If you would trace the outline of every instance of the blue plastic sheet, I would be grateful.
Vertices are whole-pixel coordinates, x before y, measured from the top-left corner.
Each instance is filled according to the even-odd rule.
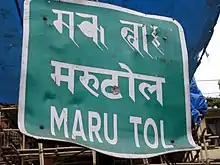
[[[21,18],[20,17],[18,13],[18,7],[14,0],[2,0],[0,3],[0,103],[17,103],[18,101],[19,84],[21,56],[22,34]]]
[[[206,113],[208,107],[206,98],[204,97],[202,93],[198,87],[194,78],[193,78],[190,85],[190,97],[191,107],[192,119],[194,123],[198,123],[198,125],[201,121],[200,122],[200,117],[198,116],[203,115]]]
[[[166,16],[173,18],[180,22],[184,28],[188,50],[189,58],[189,67],[190,77],[192,77],[198,64],[197,61],[198,54],[202,49],[206,47],[211,37],[213,32],[213,28],[216,24],[219,13],[218,5],[220,4],[220,0],[150,0],[99,0],[102,2],[110,3],[116,5],[142,12],[142,13],[159,15]],[[18,104],[18,99],[20,68],[21,55],[22,35],[22,28],[23,0],[2,0],[0,4],[0,78],[0,103]]]
[[[198,110],[192,105],[194,104],[191,104],[191,109],[192,121],[193,123],[197,123],[200,124],[201,123],[200,114]]]

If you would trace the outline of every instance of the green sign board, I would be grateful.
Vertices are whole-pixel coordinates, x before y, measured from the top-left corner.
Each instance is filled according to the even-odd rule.
[[[165,17],[148,15],[116,6],[96,2],[64,0],[60,2],[53,0],[25,0],[24,27],[19,107],[19,127],[22,133],[40,139],[47,139],[64,141],[78,144],[112,156],[128,158],[146,158],[166,153],[194,149],[196,146],[191,136],[188,69],[187,52],[183,29],[175,20]]]

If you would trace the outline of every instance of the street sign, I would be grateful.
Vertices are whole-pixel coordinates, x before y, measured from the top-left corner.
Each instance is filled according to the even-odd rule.
[[[20,90],[18,124],[22,133],[40,139],[47,139],[64,141],[78,144],[112,156],[128,158],[145,158],[172,152],[194,149],[196,146],[191,136],[188,69],[187,52],[183,30],[177,22],[170,18],[148,15],[116,6],[97,2],[65,0],[59,1],[34,0],[30,1],[26,0],[24,14],[24,28]]]

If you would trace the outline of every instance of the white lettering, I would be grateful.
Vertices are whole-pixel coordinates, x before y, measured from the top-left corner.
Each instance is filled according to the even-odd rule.
[[[147,100],[150,100],[150,98],[145,92],[145,88],[148,88],[148,90],[151,94],[155,92],[156,90],[157,100],[163,107],[163,99],[162,95],[163,97],[162,90],[162,83],[165,83],[165,80],[158,80],[157,82],[156,80],[156,85],[151,85],[147,83],[144,82],[139,85],[139,90],[142,94]]]
[[[123,27],[121,30],[121,35],[122,37],[129,46],[134,50],[138,51],[141,56],[143,57],[145,56],[141,53],[139,45],[140,40],[139,37],[139,29],[141,29],[142,33],[143,50],[149,57],[153,58],[151,54],[149,52],[148,48],[147,33],[147,29],[146,25],[133,22],[128,21],[120,20],[121,23],[125,25],[131,26],[134,28],[132,29],[128,27]],[[150,27],[153,31],[149,34],[153,37],[152,42],[153,45],[163,56],[164,54],[159,47],[160,45],[160,43],[158,39],[157,31],[158,27],[157,26],[153,26],[151,25]]]
[[[110,139],[108,135],[108,116],[107,118],[108,114],[106,113],[104,113],[104,136],[107,142],[113,145],[114,145],[116,144],[118,140],[117,127],[117,116],[115,113],[113,116],[113,133],[114,131],[113,139]]]
[[[77,25],[83,34],[89,38],[92,38],[94,43],[100,48],[98,49],[104,50],[99,46],[98,41],[98,32],[100,32],[100,41],[105,48],[108,49],[106,45],[105,46],[104,35],[104,29],[101,25],[99,30],[98,27],[98,17],[95,15],[86,14],[82,13],[76,13],[76,15],[77,15],[84,18],[88,18],[92,19],[92,23],[88,21],[83,21],[81,24]]]
[[[143,45],[143,48],[145,52],[149,57],[153,58],[148,51],[147,39],[146,36],[147,36],[146,25],[136,23],[128,21],[120,20],[120,21],[122,24],[131,25],[133,26],[133,30],[127,27],[123,27],[121,30],[121,35],[122,37],[129,46],[134,50],[138,51],[141,56],[144,57],[144,56],[141,52],[139,46],[139,28],[142,28]],[[129,35],[130,32],[133,35]]]
[[[77,43],[75,42],[74,35],[74,14],[75,13],[66,11],[53,9],[52,10],[56,15],[57,13],[57,21],[56,19],[53,23],[56,28],[60,34],[61,33],[63,32],[63,25],[67,28],[69,29],[69,36],[70,38],[74,43],[77,47],[79,47]],[[63,17],[62,19],[63,14],[68,15],[69,19],[69,25],[64,22],[63,21]]]
[[[60,63],[53,61],[51,61],[51,66],[54,66],[55,68],[55,73],[51,73],[51,77],[54,82],[55,82],[57,86],[60,86],[61,82],[67,82],[69,91],[73,94],[74,94],[74,69],[72,69],[72,65],[70,64],[64,63]],[[64,68],[68,70],[68,75],[61,75],[61,69]]]
[[[82,71],[84,72],[84,76],[79,77],[80,81],[85,88],[96,97],[100,96],[99,95],[96,91],[89,87],[89,82],[90,80],[94,80],[93,86],[97,91],[100,85],[99,80],[93,75],[89,74],[89,71],[90,72],[107,75],[111,75],[113,79],[106,79],[102,81],[101,86],[101,91],[105,97],[109,98],[110,99],[120,99],[122,98],[122,94],[120,92],[119,82],[118,81],[119,77],[124,77],[129,79],[129,89],[128,87],[130,99],[131,98],[135,103],[135,79],[140,80],[157,82],[156,83],[155,85],[151,85],[145,82],[139,84],[139,90],[144,97],[148,100],[152,99],[145,93],[145,89],[148,88],[148,90],[151,94],[155,92],[156,92],[157,101],[163,106],[163,100],[162,83],[165,83],[165,78],[150,76],[133,73],[129,67],[123,63],[119,63],[120,67],[128,72],[117,71],[113,70],[98,68],[94,67],[90,67],[78,65],[69,64],[56,61],[51,61],[51,65],[55,67],[55,73],[51,73],[51,78],[59,87],[61,82],[67,82],[68,84],[68,88],[73,95],[74,93],[74,77],[75,71]],[[107,92],[105,88],[110,87],[119,89],[119,92]],[[68,69],[68,75],[61,75],[61,69],[63,68]]]
[[[130,68],[126,65],[122,63],[119,63],[119,64],[121,68],[126,70],[127,72],[128,70],[129,78],[128,76],[129,82],[129,95],[131,99],[135,102],[135,85],[133,73]]]
[[[86,139],[83,127],[82,117],[81,112],[80,110],[76,110],[75,113],[74,122],[72,132],[72,139],[76,139],[77,136],[83,137],[81,138],[85,141],[87,141],[87,139]],[[79,130],[76,129],[79,128]]]
[[[97,139],[100,143],[104,143],[103,142],[100,137],[99,132],[99,131],[101,127],[101,120],[100,115],[96,112],[89,111],[88,114],[88,128],[90,141],[94,142],[93,133],[94,133]],[[96,119],[96,123],[97,121],[96,125],[93,125],[93,119]]]
[[[57,111],[55,106],[51,106],[51,134],[54,136],[56,136],[55,131],[55,124],[56,122],[56,125],[59,131],[60,131],[62,124],[64,124],[64,134],[66,138],[69,138],[68,131],[68,127],[67,123],[68,113],[67,108],[63,108],[61,113],[60,117],[58,116]],[[55,119],[55,123],[54,122]]]
[[[88,86],[90,85],[88,85],[90,80],[94,80],[94,82],[92,86],[97,90],[98,90],[99,86],[99,82],[97,78],[93,75],[91,75],[87,72],[89,71],[84,71],[84,76],[80,76],[80,81],[85,88],[92,94],[96,97],[97,97],[100,95]]]
[[[154,149],[158,148],[158,130],[155,122],[152,118],[148,118],[145,122],[144,129],[144,138],[145,142],[149,147]],[[154,142],[153,144],[149,142],[151,141],[148,140],[148,127],[151,125],[153,127],[154,133]]]
[[[130,116],[130,123],[134,123],[134,135],[136,147],[140,147],[138,136],[138,124],[141,124],[141,118],[139,117]]]
[[[151,27],[153,30],[151,34],[151,35],[153,38],[152,43],[157,50],[163,55],[164,55],[164,54],[159,47],[160,45],[160,41],[159,43],[158,39],[159,35],[158,37],[157,32],[156,30],[159,28],[156,26],[151,26]]]
[[[115,94],[112,92],[108,92],[107,93],[106,88],[110,86],[110,87],[114,88],[112,87],[116,87],[120,86],[118,84],[118,76],[116,75],[112,75],[112,79],[107,79],[102,82],[101,86],[101,90],[104,96],[110,99],[121,99],[122,97],[121,93],[120,92],[116,94]]]
[[[90,19],[93,21],[91,22],[87,21],[83,21],[81,24],[77,24],[77,26],[84,35],[89,38],[92,38],[92,40],[96,45],[99,49],[103,50],[101,46],[99,44],[99,39],[98,34],[99,32],[100,40],[101,44],[107,49],[108,49],[106,45],[105,44],[105,38],[104,29],[101,25],[98,29],[98,17],[95,15],[86,14],[82,13],[75,13],[78,17]],[[69,37],[74,43],[78,48],[79,46],[76,42],[74,36],[75,38],[75,26],[76,28],[74,21],[74,12],[60,10],[52,9],[53,13],[57,14],[57,21],[56,19],[53,23],[55,27],[59,33],[63,33],[63,26],[64,26],[69,29]],[[63,22],[63,15],[68,15],[69,19],[69,26],[67,23]]]
[[[171,145],[167,145],[165,142],[164,129],[164,121],[162,120],[160,120],[160,126],[161,134],[161,138],[162,146],[165,148],[172,148],[175,146]]]

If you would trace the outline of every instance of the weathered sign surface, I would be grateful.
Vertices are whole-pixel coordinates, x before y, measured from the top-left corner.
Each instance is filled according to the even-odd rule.
[[[63,0],[62,2],[55,1],[35,0],[29,1],[25,0],[23,44],[19,107],[19,128],[24,134],[41,139],[50,139],[71,142],[85,146],[103,153],[118,157],[133,158],[144,158],[170,152],[188,150],[196,147],[191,135],[189,95],[188,69],[187,52],[183,29],[175,20],[164,17],[147,15],[123,8],[96,2]]]

